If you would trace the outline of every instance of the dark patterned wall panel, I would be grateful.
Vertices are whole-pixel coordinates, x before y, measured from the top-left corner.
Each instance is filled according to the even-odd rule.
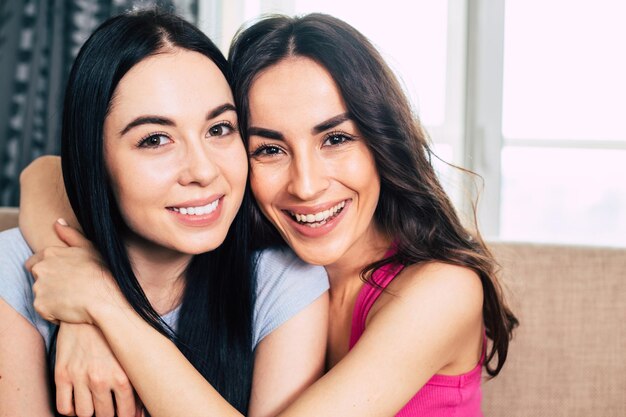
[[[131,9],[158,6],[164,9],[179,12],[194,23],[197,12],[197,0],[10,0],[0,0],[0,205],[17,205],[19,201],[19,173],[32,159],[44,154],[58,154],[60,143],[60,120],[62,108],[62,97],[71,64],[82,44],[97,26],[108,17]]]

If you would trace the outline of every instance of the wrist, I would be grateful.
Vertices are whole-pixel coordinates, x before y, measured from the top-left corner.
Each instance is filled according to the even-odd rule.
[[[86,312],[89,317],[91,322],[100,328],[107,323],[115,322],[118,320],[122,320],[127,316],[129,311],[134,311],[123,295],[117,284],[108,272],[103,272],[102,286],[99,297],[86,305]]]

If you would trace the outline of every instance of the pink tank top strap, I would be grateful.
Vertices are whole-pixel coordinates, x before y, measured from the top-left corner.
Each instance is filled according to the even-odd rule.
[[[369,283],[365,283],[360,290],[356,300],[353,312],[349,349],[352,349],[365,330],[366,319],[369,312],[374,303],[387,286],[404,267],[404,265],[391,263],[383,266],[374,272],[371,277],[372,281],[379,285],[378,287]],[[387,258],[394,255],[397,249],[393,245],[387,252],[383,258]]]

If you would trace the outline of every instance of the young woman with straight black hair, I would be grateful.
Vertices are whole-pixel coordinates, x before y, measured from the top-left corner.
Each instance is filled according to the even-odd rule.
[[[481,416],[481,370],[496,377],[507,358],[509,340],[518,321],[505,303],[496,275],[496,263],[477,232],[464,228],[434,173],[427,138],[392,72],[366,38],[344,22],[327,15],[313,14],[295,18],[281,16],[264,18],[236,35],[229,56],[234,71],[233,89],[250,161],[250,185],[256,201],[252,209],[254,242],[260,247],[287,244],[306,262],[325,266],[330,282],[330,314],[326,364],[327,372],[278,416]],[[75,278],[70,285],[57,270],[42,279],[40,310],[54,319],[91,323],[98,320],[99,313],[84,301],[92,291],[84,279]],[[240,416],[208,384],[192,385],[193,370],[182,357],[164,354],[159,356],[198,394],[188,401],[156,405],[154,416],[188,415],[210,408],[218,416]],[[147,371],[147,364],[136,351],[123,364],[143,373],[132,381],[148,390],[166,392]],[[71,298],[71,307],[61,302],[60,294]],[[155,333],[145,325],[142,333]],[[166,346],[168,341],[162,338],[159,345]]]
[[[32,266],[33,276],[44,275],[52,262],[66,267],[68,258],[77,271],[84,264],[97,264],[96,279],[106,267],[113,277],[98,293],[108,299],[117,295],[114,307],[103,310],[112,329],[128,329],[130,334],[110,343],[117,357],[124,357],[118,346],[135,346],[155,370],[164,365],[153,357],[151,338],[133,337],[134,329],[144,325],[171,341],[174,349],[239,412],[257,416],[272,415],[319,376],[322,371],[326,329],[327,302],[324,295],[328,284],[323,268],[305,265],[291,252],[280,249],[251,253],[247,213],[250,205],[246,189],[247,163],[229,83],[231,69],[217,47],[198,29],[176,16],[154,10],[115,17],[102,24],[82,47],[70,74],[65,97],[62,134],[63,179],[71,207],[90,244],[82,248],[52,247],[43,252],[49,263]],[[57,327],[45,323],[32,309],[32,279],[22,265],[31,253],[18,229],[0,234],[0,322],[9,326],[0,330],[0,415],[53,415],[45,379],[47,349],[53,362]],[[57,390],[57,405],[64,414],[135,416],[132,388],[123,381],[111,388],[96,380],[69,385],[62,380]],[[62,326],[55,358],[85,330],[96,345],[103,337],[99,330]],[[164,378],[158,383],[172,390],[160,402],[186,398],[177,378]],[[104,356],[113,358],[105,342],[100,343]],[[141,399],[151,394],[136,387]],[[299,339],[308,342],[304,349],[298,348]],[[120,367],[113,359],[105,364]],[[56,224],[61,236],[65,227]],[[151,411],[153,401],[145,401]]]

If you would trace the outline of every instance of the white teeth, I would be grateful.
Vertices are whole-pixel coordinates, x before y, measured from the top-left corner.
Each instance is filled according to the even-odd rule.
[[[318,213],[312,214],[301,214],[290,212],[291,215],[295,217],[296,221],[303,223],[308,223],[312,227],[318,227],[325,224],[329,218],[335,215],[342,209],[345,207],[345,201],[342,202],[327,210],[322,211]]]
[[[172,211],[178,212],[184,215],[194,215],[198,216],[211,213],[216,210],[219,202],[219,199],[204,206],[190,207],[182,207],[180,208],[176,207],[172,207]]]

